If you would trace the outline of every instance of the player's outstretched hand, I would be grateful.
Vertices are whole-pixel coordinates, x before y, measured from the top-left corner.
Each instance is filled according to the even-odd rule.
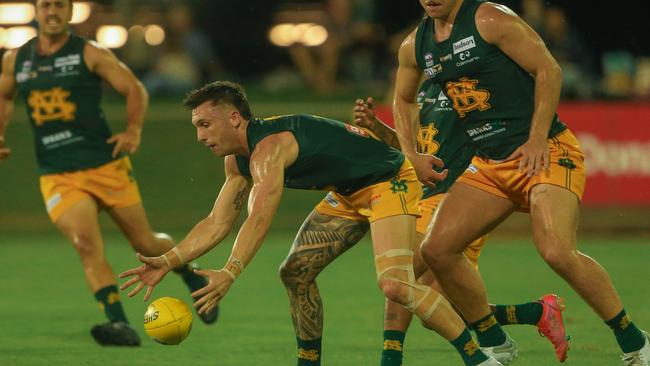
[[[1,162],[7,158],[10,154],[11,153],[11,149],[5,146],[4,137],[0,137],[0,162]]]
[[[527,177],[535,176],[541,173],[543,169],[545,171],[550,170],[550,154],[547,139],[530,139],[514,151],[506,160],[512,160],[520,158],[519,168],[519,172],[526,173]]]
[[[197,269],[193,272],[204,277],[208,280],[208,284],[204,287],[192,293],[191,296],[196,300],[193,305],[197,309],[199,314],[207,313],[213,310],[219,302],[225,295],[234,281],[232,276],[223,270],[199,270]]]
[[[143,256],[139,253],[136,254],[137,259],[143,263],[143,264],[135,268],[122,272],[119,276],[119,278],[125,278],[133,276],[119,287],[122,291],[137,283],[136,287],[129,292],[127,296],[132,297],[139,293],[147,285],[147,289],[144,297],[144,301],[148,300],[154,288],[170,270],[170,269],[166,262],[162,256],[154,257],[147,257]]]
[[[433,167],[435,166],[440,168],[444,167],[443,161],[435,156],[431,155],[422,154],[417,154],[409,158],[416,172],[418,179],[423,183],[431,187],[435,187],[435,183],[446,179],[449,170],[446,169],[441,172],[437,172]]]
[[[376,115],[374,105],[374,101],[372,97],[368,97],[365,102],[363,99],[357,99],[354,106],[353,111],[353,116],[355,124],[361,127],[369,128],[376,119]]]
[[[117,157],[120,152],[124,152],[130,154],[135,153],[139,147],[141,140],[141,133],[134,129],[128,129],[121,133],[112,136],[111,138],[107,139],[107,143],[111,144],[115,143],[112,153],[113,158]]]

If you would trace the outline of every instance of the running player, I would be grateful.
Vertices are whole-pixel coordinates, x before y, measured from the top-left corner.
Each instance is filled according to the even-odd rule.
[[[144,88],[127,67],[108,50],[70,32],[69,25],[72,14],[72,0],[39,0],[35,2],[39,34],[20,48],[8,51],[4,54],[0,79],[0,161],[6,159],[11,151],[5,144],[5,132],[16,89],[24,100],[33,131],[40,176],[40,186],[47,211],[52,222],[71,242],[79,254],[88,285],[109,321],[93,327],[90,333],[100,345],[138,346],[141,340],[135,330],[129,325],[120,300],[112,270],[104,255],[104,246],[98,221],[98,211],[105,208],[136,250],[151,255],[161,254],[173,247],[174,242],[167,234],[152,232],[145,214],[129,158],[122,153],[131,154],[138,150],[148,97]],[[112,136],[100,106],[102,79],[126,98],[128,128],[123,132]],[[192,273],[188,265],[177,270],[192,291],[205,285],[205,279]],[[219,314],[215,311],[202,317],[205,322],[213,323]]]
[[[464,130],[458,126],[458,120],[449,100],[442,91],[439,85],[426,79],[421,86],[416,99],[419,111],[419,128],[417,134],[417,148],[419,153],[433,155],[443,160],[450,174],[444,181],[437,182],[434,188],[423,186],[424,195],[419,204],[421,216],[416,220],[417,242],[421,243],[437,207],[454,181],[467,167],[476,151]],[[562,317],[563,304],[555,294],[549,294],[536,301],[515,305],[491,305],[500,325],[521,324],[536,325],[539,332],[550,340],[554,347],[559,361],[564,362],[567,356],[568,344]],[[384,317],[384,342],[381,366],[400,366],[402,362],[402,354],[404,338],[411,319],[411,314],[397,304],[387,300]],[[376,117],[372,98],[365,100],[358,99],[354,109],[354,120],[357,125],[368,128],[383,141],[399,149],[399,142],[395,131]],[[414,259],[415,274],[419,281],[434,287],[437,291],[442,292],[430,271],[428,271],[420,256],[416,255]],[[486,237],[483,236],[471,244],[464,252],[465,257],[478,269],[478,258]]]

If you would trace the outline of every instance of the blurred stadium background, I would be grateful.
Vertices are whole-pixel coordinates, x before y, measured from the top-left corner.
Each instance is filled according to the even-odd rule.
[[[75,3],[74,30],[111,48],[144,82],[152,96],[140,151],[132,158],[148,215],[156,229],[171,232],[178,240],[209,211],[223,181],[223,163],[197,143],[188,111],[179,106],[185,92],[210,80],[227,79],[241,82],[248,91],[254,114],[261,116],[302,112],[349,120],[354,99],[370,95],[383,102],[387,116],[396,47],[422,14],[417,1],[360,0],[286,1],[108,1]],[[6,137],[13,155],[0,166],[0,271],[5,279],[0,284],[0,365],[41,365],[47,360],[56,365],[175,365],[179,363],[233,365],[286,365],[294,363],[294,342],[285,294],[274,273],[303,219],[323,193],[287,191],[264,249],[224,303],[223,318],[214,330],[198,325],[184,345],[170,350],[147,342],[142,350],[97,349],[86,334],[89,324],[102,320],[85,288],[75,253],[49,222],[41,200],[31,134],[22,104],[18,101]],[[588,179],[579,235],[582,247],[607,266],[632,315],[646,329],[650,328],[647,270],[650,247],[650,48],[643,12],[601,2],[497,1],[512,7],[540,32],[563,68],[565,78],[560,117],[578,136],[587,154]],[[570,365],[612,365],[617,350],[608,330],[538,258],[532,245],[527,215],[516,214],[491,236],[481,263],[494,302],[521,302],[555,290],[568,298],[567,326],[574,337]],[[368,242],[363,242],[323,274],[321,285],[326,307],[325,365],[377,365],[381,335],[381,298],[375,284]],[[20,45],[35,33],[32,2],[1,1],[0,6],[0,52]],[[458,361],[444,342],[415,324],[406,344],[406,360],[410,366]],[[521,365],[546,365],[555,362],[546,343],[531,328],[512,331],[522,345]],[[107,250],[117,273],[136,264],[126,242],[109,220],[104,221]],[[124,102],[107,88],[104,108],[115,132],[121,130],[125,120]],[[231,238],[200,263],[213,267],[221,266],[232,243]],[[177,281],[167,280],[155,293],[189,299]],[[140,300],[125,301],[131,321],[138,325],[145,307]],[[587,8],[599,17],[583,16]]]

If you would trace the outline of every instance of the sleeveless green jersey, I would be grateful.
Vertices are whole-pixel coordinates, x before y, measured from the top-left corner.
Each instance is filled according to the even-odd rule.
[[[481,38],[475,24],[475,15],[478,8],[485,0],[464,0],[456,17],[449,39],[439,43],[434,42],[434,20],[426,17],[418,27],[416,35],[416,60],[426,77],[440,84],[450,99],[464,129],[477,147],[479,156],[497,160],[506,158],[528,139],[534,107],[534,79],[497,47],[489,44]],[[550,138],[566,128],[555,114],[549,133]]]
[[[436,194],[445,193],[459,176],[465,171],[476,151],[466,133],[458,124],[458,119],[453,109],[450,101],[444,93],[439,85],[431,80],[425,80],[421,86],[417,98],[417,102],[419,110],[420,127],[417,136],[417,148],[419,153],[438,156],[445,164],[445,168],[449,170],[448,177],[444,181],[436,182],[434,189],[423,185],[423,198],[427,198]]]
[[[285,187],[291,188],[334,191],[343,195],[348,195],[365,187],[388,180],[396,175],[404,161],[404,156],[397,150],[372,137],[363,129],[334,120],[306,114],[298,114],[260,119],[252,119],[247,127],[248,146],[251,152],[260,141],[270,135],[287,131],[291,132],[297,141],[299,152],[296,161],[285,170]],[[249,157],[235,156],[241,174],[250,176]]]
[[[113,160],[111,155],[113,146],[106,143],[111,133],[100,106],[101,92],[101,79],[95,74],[89,71],[84,61],[83,52],[86,42],[84,38],[71,34],[64,46],[54,54],[47,56],[37,54],[37,38],[33,38],[19,49],[15,63],[15,78],[19,93],[25,102],[29,120],[33,130],[36,153],[40,174],[48,174],[73,171],[96,167]]]

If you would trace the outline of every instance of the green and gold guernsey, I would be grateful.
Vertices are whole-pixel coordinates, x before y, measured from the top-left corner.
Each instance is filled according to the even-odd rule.
[[[40,175],[74,171],[97,167],[113,160],[111,155],[113,146],[105,142],[112,135],[100,106],[101,92],[101,79],[89,71],[84,61],[83,52],[87,40],[75,35],[71,35],[60,50],[49,56],[39,55],[37,51],[37,38],[33,38],[19,49],[15,63],[15,78],[18,90],[25,102],[33,131]]]
[[[397,175],[404,160],[402,153],[372,137],[363,129],[334,120],[306,114],[296,114],[251,120],[246,131],[250,152],[254,150],[256,145],[267,136],[287,131],[291,132],[297,141],[299,152],[296,161],[285,170],[285,187],[289,188],[334,191],[343,195],[348,195],[365,187],[388,180]],[[249,157],[235,156],[241,175],[250,176]]]
[[[436,183],[435,188],[423,186],[424,193],[423,198],[427,198],[436,194],[445,193],[459,176],[465,171],[476,151],[466,133],[458,124],[458,119],[450,101],[444,93],[439,85],[431,80],[425,80],[421,86],[417,98],[417,102],[419,110],[420,127],[417,136],[417,148],[419,153],[438,156],[445,164],[445,168],[449,170],[447,178],[443,181]]]
[[[452,32],[447,40],[439,43],[434,42],[434,21],[430,18],[426,18],[419,24],[416,35],[416,60],[426,77],[441,85],[450,99],[464,129],[478,149],[478,155],[495,160],[505,159],[518,147],[528,139],[534,107],[534,78],[495,46],[488,44],[480,35],[475,24],[475,13],[484,0],[464,0],[455,20]],[[556,113],[548,135],[552,137],[566,128],[559,120]]]

